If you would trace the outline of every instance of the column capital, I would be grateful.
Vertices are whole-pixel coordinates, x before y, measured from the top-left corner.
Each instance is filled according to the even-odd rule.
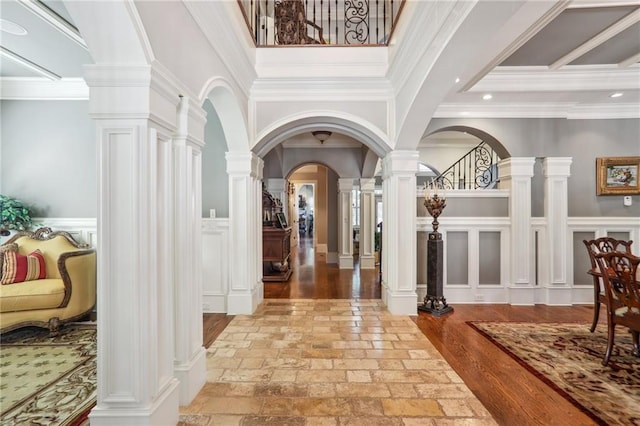
[[[148,119],[165,127],[170,134],[175,133],[177,126],[177,118],[176,109],[179,103],[181,91],[176,80],[166,75],[159,66],[137,65],[102,64],[102,65],[86,65],[84,78],[90,89],[89,113],[92,118],[99,119]]]
[[[570,167],[572,163],[572,157],[548,157],[543,160],[543,173],[545,177],[570,177]]]
[[[339,178],[338,181],[338,188],[339,192],[350,191],[353,189],[354,183],[354,179],[352,178]]]
[[[361,178],[359,182],[360,184],[360,190],[363,192],[367,191],[372,193],[375,189],[375,178]]]
[[[411,174],[415,175],[418,169],[419,154],[418,151],[402,150],[397,150],[389,153],[384,157],[382,162],[383,180],[393,175],[406,174]]]
[[[505,178],[522,177],[529,178],[534,175],[534,171],[535,157],[511,157],[499,161],[498,166],[499,171],[498,175],[501,180]]]
[[[204,109],[195,104],[187,97],[180,95],[178,104],[176,108],[177,122],[176,134],[177,140],[182,140],[186,143],[195,147],[199,150],[205,145],[204,138],[204,131],[206,123],[206,113]]]
[[[225,156],[227,163],[227,172],[232,175],[248,175],[262,180],[263,174],[263,168],[264,164],[263,160],[252,152],[226,152]]]

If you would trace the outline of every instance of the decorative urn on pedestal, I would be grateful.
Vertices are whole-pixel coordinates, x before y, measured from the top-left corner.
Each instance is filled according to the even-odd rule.
[[[428,234],[427,261],[427,293],[423,301],[423,304],[418,306],[418,310],[429,313],[436,316],[440,316],[452,312],[453,308],[447,304],[443,294],[443,245],[442,234],[438,232],[439,223],[438,218],[442,213],[446,205],[446,198],[443,194],[438,196],[438,183],[433,181],[431,185],[434,191],[431,195],[428,188],[425,184],[425,197],[424,204],[428,212],[433,218],[432,226],[434,230]]]

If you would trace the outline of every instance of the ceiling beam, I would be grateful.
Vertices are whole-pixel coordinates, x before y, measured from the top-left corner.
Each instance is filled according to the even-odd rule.
[[[471,89],[477,83],[496,67],[522,46],[565,10],[568,5],[570,4],[571,0],[560,0],[554,6],[550,8],[523,32],[519,34],[516,38],[488,63],[483,66],[475,75],[468,80],[464,82],[463,86],[458,91],[465,92]],[[534,2],[530,2],[530,6],[537,4]],[[537,3],[542,5],[543,3]]]
[[[637,8],[626,16],[604,30],[575,49],[565,55],[551,64],[548,68],[555,70],[574,61],[576,59],[602,44],[636,23],[640,21],[640,8]]]
[[[60,78],[62,77],[41,66],[29,60],[2,46],[0,46],[0,56],[4,57],[13,61],[20,65],[33,71],[40,75],[50,79],[54,81],[62,79]]]
[[[625,68],[630,66],[638,62],[640,62],[640,53],[636,53],[636,54],[622,61],[618,64],[618,67]]]
[[[42,19],[54,28],[86,50],[88,50],[86,43],[75,26],[50,9],[43,3],[41,1],[23,0],[19,0],[19,3],[31,12]]]
[[[637,6],[638,4],[637,0],[574,0],[566,9],[596,8],[603,8]]]

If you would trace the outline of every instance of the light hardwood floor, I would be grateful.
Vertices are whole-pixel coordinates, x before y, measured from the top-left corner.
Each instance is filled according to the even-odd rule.
[[[520,321],[539,322],[563,321],[582,322],[589,327],[593,312],[592,306],[562,307],[535,306],[521,307],[506,305],[453,305],[454,313],[439,318],[423,313],[412,318],[418,326],[489,411],[498,423],[504,425],[551,425],[555,424],[572,425],[593,425],[593,421],[573,405],[470,327],[466,322],[476,320]],[[336,265],[327,265],[323,256],[314,253],[308,241],[303,240],[292,253],[294,272],[288,283],[265,283],[265,299],[380,299],[380,286],[378,270],[354,271],[339,270]],[[233,317],[222,314],[204,314],[204,341],[207,348]]]

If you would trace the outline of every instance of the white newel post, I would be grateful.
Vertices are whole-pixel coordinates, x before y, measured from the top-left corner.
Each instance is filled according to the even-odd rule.
[[[173,216],[170,206],[173,202],[171,137],[174,133],[178,98],[164,80],[157,80],[150,66],[113,66],[95,65],[86,67],[85,79],[90,88],[90,115],[96,122],[98,150],[98,281],[97,404],[90,414],[90,425],[176,425],[179,413],[179,382],[173,375],[174,340],[172,240]]]
[[[417,276],[416,193],[416,174],[418,167],[418,151],[393,151],[383,158],[383,203],[384,213],[382,245],[382,262],[383,277],[382,298],[388,309],[393,315],[417,315],[417,295],[416,290]]]
[[[545,180],[544,207],[548,233],[546,253],[549,267],[549,282],[545,296],[547,305],[571,305],[573,301],[571,290],[567,282],[567,271],[568,261],[567,256],[568,234],[568,192],[567,181],[570,174],[570,167],[572,163],[572,158],[564,157],[555,157],[553,158],[545,158],[543,164],[543,172]]]
[[[352,201],[353,179],[349,178],[340,178],[338,181],[338,229],[339,269],[353,269],[353,233],[352,210]]]
[[[229,293],[227,297],[227,314],[252,314],[263,299],[262,268],[262,177],[263,161],[252,152],[227,152],[226,156],[229,179],[230,253],[229,263],[230,283]]]
[[[361,269],[375,269],[374,247],[375,225],[375,179],[360,179],[360,189],[361,193],[360,208],[360,247],[359,252]]]
[[[516,305],[533,305],[535,301],[535,289],[531,281],[531,181],[535,159],[530,157],[513,157],[502,160],[498,163],[499,189],[510,189],[509,204],[509,214],[511,222],[511,238],[510,242],[511,248],[510,268],[511,272],[509,294],[510,303]]]
[[[202,298],[201,187],[201,149],[204,144],[204,128],[206,120],[206,112],[190,103],[188,98],[181,98],[177,113],[178,126],[173,140],[174,160],[173,166],[174,216],[174,273],[173,277],[175,305],[175,316],[174,375],[180,382],[180,405],[188,405],[205,383],[206,373],[206,352],[203,346],[202,321]]]

